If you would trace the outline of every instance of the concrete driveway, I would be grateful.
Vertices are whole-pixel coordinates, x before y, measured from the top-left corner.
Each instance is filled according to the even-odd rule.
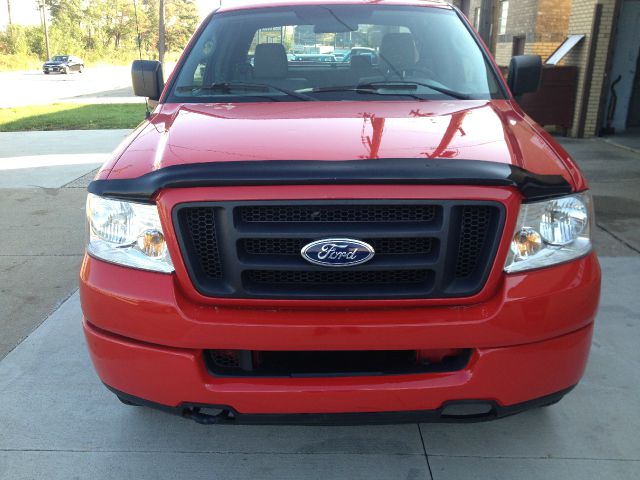
[[[143,408],[122,406],[101,384],[91,368],[80,329],[81,314],[77,292],[0,363],[0,479],[138,478],[161,479],[189,478],[260,479],[454,479],[636,479],[640,477],[640,395],[640,350],[640,298],[636,292],[640,259],[623,257],[602,259],[605,278],[602,303],[588,369],[582,383],[559,404],[490,423],[458,425],[440,424],[340,427],[201,426],[190,421]]]
[[[80,328],[81,315],[77,293],[73,293],[48,317],[41,304],[64,298],[73,288],[82,247],[82,205],[87,174],[68,182],[61,177],[57,187],[0,189],[0,263],[2,270],[0,299],[9,309],[1,310],[1,339],[14,338],[4,346],[9,353],[0,362],[0,479],[139,478],[379,479],[640,479],[640,313],[640,297],[636,289],[640,279],[640,256],[635,244],[635,225],[640,212],[622,207],[637,198],[633,185],[640,177],[640,155],[597,141],[568,142],[568,146],[588,172],[598,172],[592,179],[592,188],[597,197],[610,197],[620,204],[619,213],[608,207],[601,213],[596,238],[604,273],[602,300],[589,365],[582,383],[558,405],[489,423],[457,425],[441,424],[344,427],[288,427],[204,426],[159,412],[121,405],[100,383],[89,363]],[[47,316],[45,322],[15,348],[19,340],[5,325],[29,332]],[[27,268],[21,258],[47,257],[47,261]],[[85,174],[95,166],[88,163],[82,167]],[[61,226],[51,235],[47,226]],[[72,176],[69,164],[60,166]]]
[[[93,172],[127,134],[128,130],[61,132],[32,132],[0,133],[0,359],[31,332],[66,298],[77,289],[77,276],[84,246],[84,203],[86,196],[86,186]]]

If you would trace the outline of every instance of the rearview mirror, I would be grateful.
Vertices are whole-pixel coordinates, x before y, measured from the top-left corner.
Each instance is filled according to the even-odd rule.
[[[542,70],[542,61],[540,56],[536,55],[520,55],[512,57],[509,67],[508,76],[508,85],[514,97],[518,97],[524,94],[537,91],[539,87]]]
[[[162,65],[159,61],[145,60],[135,60],[132,65],[132,81],[134,93],[137,96],[147,97],[151,100],[159,100],[164,87]]]

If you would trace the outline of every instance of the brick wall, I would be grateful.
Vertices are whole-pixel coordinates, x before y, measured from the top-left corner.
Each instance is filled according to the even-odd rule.
[[[559,46],[566,37],[572,2],[568,0],[510,0],[509,7],[506,33],[498,36],[495,55],[499,65],[504,66],[508,65],[512,55],[513,36],[525,36],[525,54],[539,54],[544,60]],[[583,0],[575,0],[579,2]]]
[[[603,6],[595,53],[593,72],[586,102],[583,102],[583,92],[585,88],[586,73],[590,47],[594,40],[591,36],[592,25],[595,11],[596,0],[575,0],[572,6],[568,29],[569,34],[586,34],[585,38],[565,59],[564,64],[578,66],[579,72],[576,105],[574,115],[574,121],[570,134],[578,137],[580,118],[585,114],[584,137],[597,136],[599,127],[598,123],[603,85],[607,82],[606,71],[609,49],[613,34],[614,18],[616,4],[615,0],[598,0]]]
[[[559,46],[564,38],[560,41],[548,42],[536,42],[525,46],[525,54],[533,54],[541,56],[543,61],[545,61]]]
[[[535,41],[541,44],[556,42],[556,47],[566,38],[572,6],[572,0],[538,0],[538,11],[535,32]],[[578,2],[584,1],[582,0],[575,0]]]
[[[538,7],[539,0],[510,0],[507,21],[506,33],[499,36],[499,41],[503,42],[505,41],[510,42],[513,36],[525,36],[527,42],[535,41],[536,23],[539,8]]]
[[[555,51],[561,42],[536,42],[534,43],[526,43],[524,51],[525,54],[533,54],[541,56],[544,61]],[[512,55],[512,44],[503,42],[496,45],[495,59],[499,66],[508,66]]]
[[[500,0],[493,0],[495,16],[493,26],[495,45],[492,50],[499,66],[507,66],[511,60],[514,36],[525,36],[525,54],[539,54],[544,60],[549,57],[569,34],[583,34],[587,36],[565,59],[562,64],[578,66],[579,72],[574,120],[574,124],[570,132],[573,137],[579,134],[579,122],[584,113],[584,136],[593,136],[598,134],[602,106],[601,101],[603,89],[608,87],[607,66],[610,44],[613,40],[616,10],[616,0],[510,0],[506,30],[505,34],[498,34],[500,23]],[[589,51],[592,41],[590,37],[594,15],[596,2],[604,5],[597,40],[592,77],[586,101],[583,102],[583,92],[588,82],[585,82]],[[475,9],[480,6],[482,0],[469,0],[469,19],[473,22]]]
[[[511,42],[498,42],[496,45],[496,50],[494,55],[496,62],[499,66],[506,66],[509,64],[512,54],[512,46]]]
[[[496,42],[495,54],[497,63],[501,66],[507,66],[511,60],[513,45],[513,37],[525,37],[525,51],[531,42],[535,41],[536,20],[538,9],[538,0],[510,0],[509,5],[506,29],[505,34],[498,34]],[[495,28],[499,30],[500,6],[502,2],[498,0],[498,21]]]

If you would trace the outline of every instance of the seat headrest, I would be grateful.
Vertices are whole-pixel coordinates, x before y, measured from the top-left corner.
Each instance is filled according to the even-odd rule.
[[[362,54],[360,55],[352,55],[350,59],[351,69],[364,70],[372,67],[372,59],[371,55]]]
[[[418,52],[413,37],[410,33],[388,33],[383,37],[380,48],[380,56],[383,61],[389,65],[391,69],[401,71],[414,67],[418,59]]]
[[[276,43],[270,43],[266,44],[258,44],[255,49],[254,66],[254,76],[261,78],[286,78],[288,71],[288,62],[285,48],[282,44]]]

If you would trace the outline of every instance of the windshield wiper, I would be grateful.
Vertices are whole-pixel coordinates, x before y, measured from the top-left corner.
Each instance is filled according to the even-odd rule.
[[[234,91],[240,90],[248,92],[269,92],[269,90],[275,90],[295,98],[305,101],[318,101],[315,98],[292,90],[268,84],[240,82],[218,82],[206,86],[198,87],[197,89],[204,91],[227,93]]]
[[[383,93],[379,92],[377,87],[373,88],[366,85],[363,86],[360,85],[356,86],[344,86],[322,87],[310,89],[309,92],[316,93],[348,92],[386,96],[404,96],[413,98],[419,100],[425,100],[425,99],[416,94],[403,92],[387,93]]]
[[[406,89],[413,90],[417,90],[418,85],[424,87],[457,99],[466,100],[472,99],[470,95],[465,93],[459,92],[441,86],[416,81],[404,80],[400,80],[398,81],[388,81],[372,82],[360,84],[355,88],[360,89],[369,89],[373,90],[384,89],[393,89],[402,90]]]

